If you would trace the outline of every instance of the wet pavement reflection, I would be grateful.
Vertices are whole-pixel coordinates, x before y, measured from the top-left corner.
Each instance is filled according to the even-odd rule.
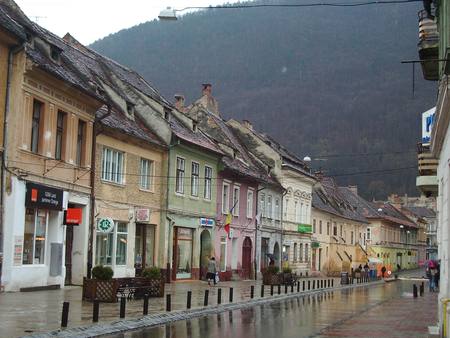
[[[285,301],[199,318],[188,321],[181,321],[163,326],[156,327],[110,336],[110,338],[142,338],[146,337],[159,338],[175,337],[180,338],[203,337],[230,337],[234,338],[245,337],[271,338],[310,337],[320,334],[323,330],[358,315],[371,308],[395,297],[411,297],[412,282],[406,281],[397,282],[343,290],[326,292],[321,294],[298,297]]]

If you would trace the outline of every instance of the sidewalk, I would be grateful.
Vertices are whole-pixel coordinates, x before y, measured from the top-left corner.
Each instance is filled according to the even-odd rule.
[[[66,301],[70,302],[69,315],[69,328],[92,324],[92,303],[81,300],[82,292],[81,287],[70,286],[60,290],[28,292],[0,293],[0,310],[1,338],[16,337],[30,334],[46,332],[60,328],[62,303]],[[172,310],[185,310],[186,306],[187,291],[192,291],[192,309],[203,307],[205,289],[209,289],[209,305],[217,305],[217,289],[222,288],[222,304],[228,303],[229,297],[229,288],[233,286],[233,302],[239,302],[250,299],[251,285],[255,286],[254,297],[259,299],[261,290],[261,281],[244,281],[222,282],[216,287],[208,287],[207,282],[197,281],[179,282],[166,284],[165,293],[172,295]],[[99,323],[108,323],[119,320],[119,303],[100,303]],[[142,318],[143,300],[131,300],[126,302],[126,318]],[[165,312],[165,297],[160,298],[149,298],[149,314]],[[265,285],[265,297],[270,296],[270,287]],[[334,285],[339,286],[340,279],[334,278]],[[306,278],[302,280],[319,280],[319,278]],[[284,285],[280,290],[284,294]],[[278,291],[275,286],[274,295]]]
[[[404,293],[398,297],[382,302],[363,312],[352,316],[343,322],[324,329],[318,337],[428,337],[428,326],[436,325],[437,319],[437,311],[438,293],[430,293],[426,291],[424,297],[413,298],[411,293]]]

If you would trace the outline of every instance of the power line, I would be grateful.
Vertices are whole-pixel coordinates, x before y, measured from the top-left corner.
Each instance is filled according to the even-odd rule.
[[[321,158],[326,158],[347,157],[363,157],[376,156],[393,155],[397,155],[417,153],[417,151],[415,150],[407,150],[403,151],[385,152],[364,153],[356,153],[338,154],[318,155],[316,156],[320,159]]]
[[[334,177],[351,176],[355,176],[371,174],[388,173],[405,170],[417,169],[417,166],[411,166],[409,167],[392,168],[386,169],[369,171],[365,171],[349,173],[336,174],[332,175],[332,174],[327,175],[327,176]]]
[[[281,8],[313,7],[357,7],[375,5],[402,4],[421,2],[424,0],[382,0],[380,1],[352,2],[347,2],[333,3],[329,2],[317,3],[295,4],[264,4],[242,5],[236,5],[202,6],[190,6],[180,9],[176,9],[173,11],[180,12],[190,10],[215,9],[236,9],[259,8],[268,8],[272,7]]]

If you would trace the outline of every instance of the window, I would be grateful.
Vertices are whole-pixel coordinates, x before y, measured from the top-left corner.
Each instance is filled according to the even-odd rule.
[[[295,263],[298,259],[297,248],[297,243],[294,243],[293,260]]]
[[[229,203],[229,184],[227,183],[223,183],[222,198],[222,213],[224,214],[228,214],[230,210]]]
[[[177,157],[176,177],[176,193],[183,194],[184,194],[184,187],[185,167],[185,161],[183,158]]]
[[[125,223],[117,223],[116,228],[117,229],[116,234],[116,265],[126,265],[127,242],[127,224]]]
[[[233,210],[232,212],[234,216],[239,216],[239,212],[240,196],[240,187],[238,186],[234,186],[233,191],[233,207],[232,205]]]
[[[219,267],[222,272],[226,271],[226,267],[227,259],[226,254],[227,256],[227,238],[224,236],[221,237],[220,246],[220,262]]]
[[[355,232],[351,231],[351,240],[350,242],[353,246],[354,242],[354,233]]]
[[[371,228],[368,227],[367,230],[367,234],[366,238],[367,240],[371,240]]]
[[[151,161],[147,159],[141,159],[140,164],[140,187],[141,189],[150,190],[152,189],[152,181],[153,165],[153,161]]]
[[[337,226],[335,221],[333,224],[333,235],[336,236],[337,236],[338,232],[337,234]]]
[[[309,245],[307,244],[305,244],[305,261],[308,262],[309,260]]]
[[[102,180],[103,180],[120,184],[123,184],[123,159],[124,155],[122,152],[118,151],[106,147],[103,149],[102,170]]]
[[[303,245],[304,244],[300,243],[299,258],[300,262],[303,262],[304,253],[303,250]]]
[[[288,262],[289,262],[289,256],[290,246],[284,245],[283,248],[283,261]]]
[[[289,199],[286,198],[284,208],[284,218],[287,219],[287,215],[288,209]]]
[[[303,203],[300,203],[299,220],[300,223],[305,223],[304,220],[304,207]]]
[[[106,233],[97,232],[96,237],[96,265],[112,265],[113,261],[117,265],[126,265],[127,251],[127,241],[128,231],[126,223],[122,223],[116,222],[114,229],[112,232],[105,234]]]
[[[41,123],[41,119],[42,117],[44,104],[40,101],[34,100],[33,103],[32,127],[31,134],[31,141],[30,150],[35,153],[39,153],[39,143],[40,135]]]
[[[330,222],[327,222],[327,234],[329,237],[330,233]]]
[[[328,245],[326,248],[326,255],[328,258]]]
[[[85,145],[86,139],[85,141],[86,129],[86,122],[79,119],[78,124],[77,140],[76,157],[76,164],[80,166],[84,163],[85,151]]]
[[[313,219],[313,230],[312,228],[313,233],[316,233],[316,219]]]
[[[199,163],[193,162],[192,161],[191,172],[191,195],[197,197],[198,197],[199,185]]]
[[[269,195],[267,197],[267,217],[271,219],[272,219],[273,215],[272,214],[272,197],[273,196]]]
[[[300,222],[299,212],[298,207],[298,203],[296,200],[294,203],[295,222]]]
[[[24,242],[23,240],[23,254],[22,263],[27,265],[32,264],[45,264],[45,255],[47,227],[47,212],[43,210],[33,209],[27,208],[25,215]]]
[[[261,196],[260,201],[260,208],[262,217],[266,217],[266,204],[265,195],[266,194],[262,193],[259,195]]]
[[[63,148],[64,148],[65,129],[66,119],[67,114],[66,113],[62,111],[58,111],[57,120],[56,141],[55,155],[55,159],[60,160],[63,158],[64,154]]]
[[[208,166],[205,166],[205,177],[204,194],[204,198],[208,200],[211,200],[211,190],[212,184],[211,186],[212,180],[212,168]]]
[[[253,198],[254,194],[253,190],[250,190],[250,188],[247,192],[247,218],[252,218],[253,216]]]
[[[320,220],[319,223],[319,234],[322,234],[322,220]]]
[[[340,237],[344,236],[343,235],[343,227],[344,226],[340,225]]]
[[[275,201],[275,212],[274,216],[275,220],[280,220],[280,202],[279,198],[276,198]]]

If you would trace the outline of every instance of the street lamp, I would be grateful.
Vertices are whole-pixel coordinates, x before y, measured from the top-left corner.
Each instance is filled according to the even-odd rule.
[[[402,225],[400,225],[400,228],[403,229],[405,227]]]

